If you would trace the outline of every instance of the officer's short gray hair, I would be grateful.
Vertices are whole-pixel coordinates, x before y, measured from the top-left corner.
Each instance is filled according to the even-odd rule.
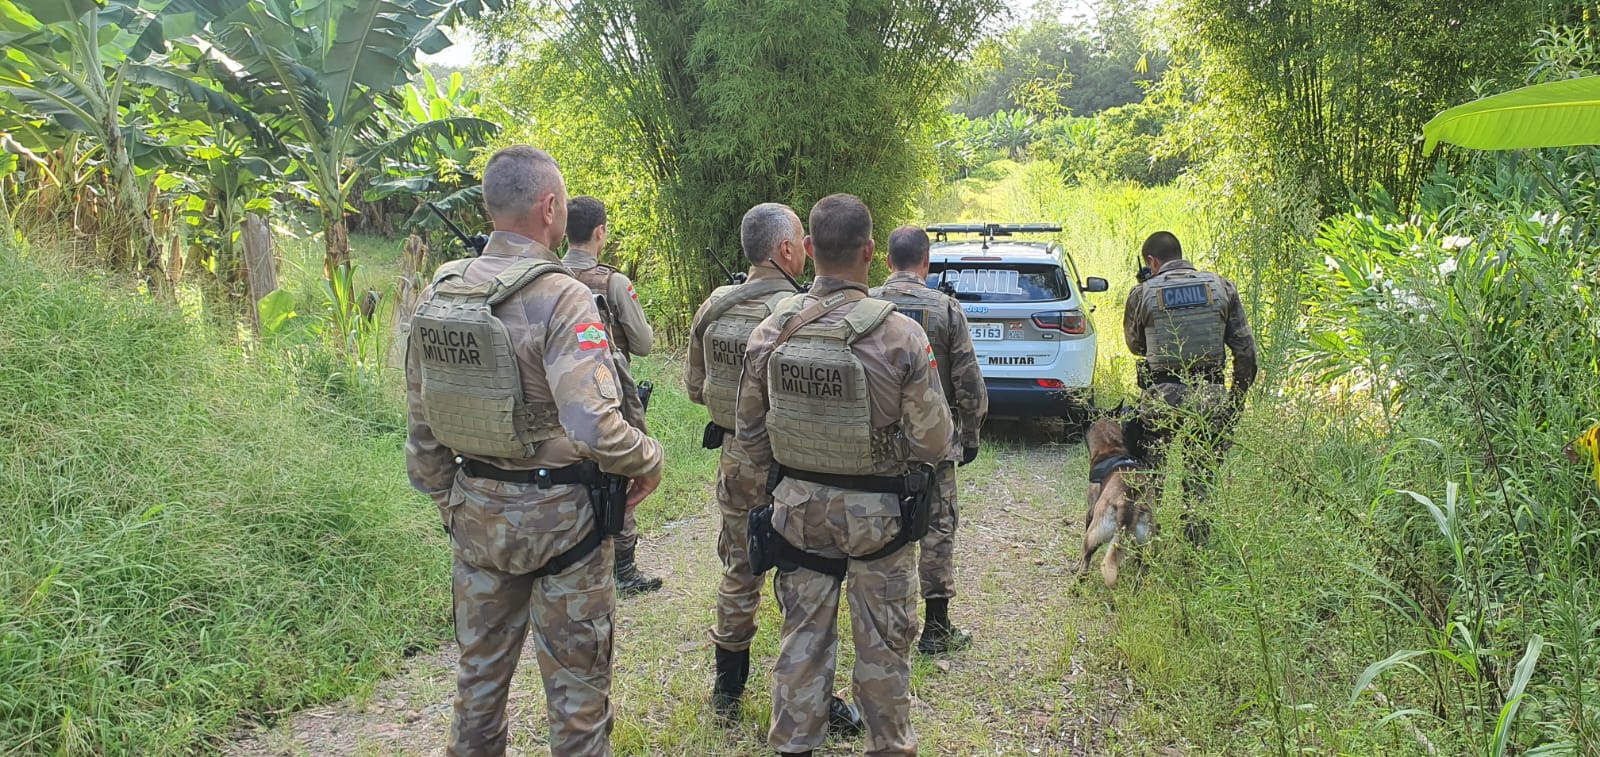
[[[560,193],[562,178],[557,162],[545,151],[526,145],[516,145],[501,149],[492,155],[484,170],[482,186],[483,201],[491,218],[521,216],[531,211],[545,193]]]
[[[749,209],[743,217],[741,225],[741,246],[747,260],[753,265],[759,265],[772,258],[781,242],[790,238],[799,218],[784,204],[768,202],[759,204]]]

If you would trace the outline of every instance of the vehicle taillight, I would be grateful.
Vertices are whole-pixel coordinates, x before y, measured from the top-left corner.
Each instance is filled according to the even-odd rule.
[[[1061,379],[1048,379],[1042,378],[1040,379],[1036,379],[1036,383],[1043,388],[1052,389],[1064,389],[1066,385]]]
[[[1054,330],[1069,334],[1084,334],[1086,330],[1086,320],[1082,311],[1059,311],[1033,314],[1032,319],[1035,326],[1042,330]]]

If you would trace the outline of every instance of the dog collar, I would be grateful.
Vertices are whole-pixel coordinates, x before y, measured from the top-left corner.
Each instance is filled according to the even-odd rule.
[[[1143,469],[1148,467],[1144,461],[1131,455],[1125,455],[1105,459],[1091,468],[1089,476],[1089,484],[1101,484],[1113,472],[1126,469]]]

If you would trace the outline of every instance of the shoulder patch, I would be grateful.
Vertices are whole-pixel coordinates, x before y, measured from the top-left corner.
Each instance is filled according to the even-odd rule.
[[[632,299],[636,301],[638,300],[638,296],[633,285],[630,283],[627,287],[627,293]]]
[[[608,347],[607,333],[603,324],[599,322],[576,324],[575,329],[579,342],[580,350],[603,349]]]
[[[931,343],[926,349],[929,362],[932,369],[937,369],[937,361]]]

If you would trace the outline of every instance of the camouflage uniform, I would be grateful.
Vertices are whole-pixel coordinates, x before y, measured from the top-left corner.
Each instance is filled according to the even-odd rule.
[[[610,703],[614,594],[611,547],[605,543],[563,573],[535,579],[531,574],[590,534],[596,517],[582,486],[538,487],[469,476],[429,427],[423,398],[419,349],[407,350],[409,421],[406,462],[411,483],[434,499],[452,543],[454,620],[460,651],[453,725],[447,749],[448,755],[496,755],[505,753],[509,686],[531,625],[545,691],[552,753],[562,755],[608,755],[612,716]],[[586,288],[566,275],[544,275],[493,309],[511,336],[528,412],[534,423],[559,423],[566,434],[540,443],[532,456],[521,459],[468,457],[503,470],[559,469],[590,460],[609,473],[637,478],[660,471],[661,446],[627,423],[619,411],[621,390],[613,360],[594,326],[601,319]],[[522,259],[557,260],[544,246],[515,234],[495,232],[482,256],[464,265],[466,283],[484,282]]]
[[[917,743],[910,721],[909,652],[918,630],[916,612],[916,554],[906,547],[873,561],[848,560],[846,578],[856,659],[853,675],[854,693],[866,724],[866,750],[869,755],[916,755]],[[775,585],[783,620],[779,656],[773,672],[774,701],[768,745],[782,753],[802,753],[820,746],[825,736],[836,664],[840,583],[832,577],[803,568],[778,574]],[[892,312],[887,319],[848,348],[865,370],[872,429],[892,440],[893,452],[876,465],[875,475],[899,476],[913,460],[933,464],[948,458],[954,425],[933,367],[928,339],[910,318]],[[863,556],[888,545],[899,531],[899,504],[895,495],[864,493],[785,477],[773,492],[773,528],[795,547],[824,557]],[[785,313],[793,315],[793,307],[766,320],[750,337],[739,395],[734,458],[763,481],[774,460],[774,442],[793,443],[768,434],[772,398],[767,370]],[[865,301],[866,286],[830,276],[819,276],[802,305],[837,294],[854,299],[815,322],[822,326],[838,324]]]
[[[980,443],[980,430],[988,411],[988,398],[963,309],[958,300],[927,286],[915,272],[893,272],[882,286],[872,291],[871,296],[895,303],[899,311],[921,324],[929,338],[937,364],[940,382],[951,409],[957,439],[947,465],[939,465],[929,533],[920,543],[919,577],[923,599],[949,599],[955,596],[953,557],[958,520],[956,462],[960,461],[964,449],[977,449]]]
[[[1198,271],[1192,263],[1182,259],[1164,263],[1156,274],[1131,290],[1125,307],[1125,340],[1132,354],[1145,360],[1151,375],[1140,402],[1140,416],[1151,433],[1153,443],[1148,449],[1148,462],[1158,467],[1164,459],[1164,444],[1180,434],[1196,436],[1199,467],[1206,471],[1189,486],[1194,494],[1203,494],[1210,487],[1210,478],[1227,447],[1227,435],[1235,419],[1238,403],[1257,376],[1257,356],[1253,334],[1235,286],[1219,274]],[[1229,351],[1233,357],[1231,389],[1222,384]]]
[[[642,432],[648,433],[644,410],[638,398],[636,385],[630,370],[631,356],[647,356],[653,348],[653,331],[647,320],[634,288],[628,277],[610,266],[600,264],[594,253],[570,248],[561,261],[595,295],[605,298],[606,310],[601,313],[611,340],[614,360],[624,387],[623,412],[628,421]],[[622,532],[613,537],[619,571],[639,575],[632,567],[638,539],[635,515],[630,510],[625,517]],[[647,582],[659,587],[659,580],[640,577]]]
[[[724,442],[719,461],[715,498],[722,518],[717,548],[723,568],[716,607],[716,622],[709,632],[710,639],[720,648],[731,651],[749,650],[757,630],[756,617],[759,608],[762,577],[752,574],[748,551],[748,512],[764,499],[765,473],[741,468],[732,454],[733,444]],[[707,310],[713,299],[708,299],[698,310],[693,320],[685,380],[689,399],[697,404],[707,405],[708,353],[705,342]],[[755,303],[783,296],[794,289],[772,265],[758,265],[750,269],[746,283],[728,289],[747,295]]]

